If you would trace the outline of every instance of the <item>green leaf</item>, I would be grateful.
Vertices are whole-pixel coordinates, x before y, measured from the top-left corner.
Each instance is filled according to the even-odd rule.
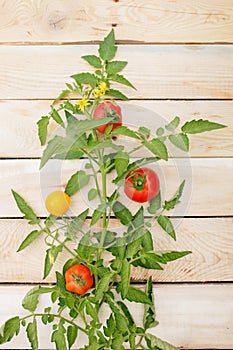
[[[143,235],[141,244],[143,249],[146,251],[153,251],[154,247],[153,249],[153,242],[152,235],[150,231],[146,230],[144,235]]]
[[[59,253],[61,252],[63,248],[63,244],[61,244],[57,246],[52,246],[52,247],[46,250],[46,254],[44,268],[44,274],[43,278],[45,279],[49,274],[57,258]]]
[[[65,292],[66,290],[66,284],[65,279],[63,275],[57,271],[56,272],[56,286],[59,288],[61,292]]]
[[[124,100],[128,100],[128,97],[122,93],[118,90],[112,89],[110,89],[106,91],[106,95],[111,96],[117,99]]]
[[[148,128],[144,127],[139,127],[138,132],[139,135],[140,133],[140,137],[144,140],[147,140],[145,139],[149,138],[150,134],[150,130]]]
[[[53,108],[51,113],[50,114],[51,116],[56,122],[57,123],[63,127],[65,127],[64,123],[62,119],[56,109]]]
[[[128,86],[136,90],[136,88],[132,85],[128,79],[126,79],[123,75],[117,74],[113,74],[115,75],[112,75],[108,77],[110,81],[112,81]]]
[[[141,247],[142,237],[141,237],[137,239],[135,239],[127,245],[126,256],[126,258],[130,258],[130,259],[134,257],[134,255],[138,252],[140,245]]]
[[[173,144],[178,148],[186,152],[190,151],[189,150],[189,140],[187,135],[182,133],[180,133],[176,135],[169,135],[168,137],[171,143]]]
[[[111,61],[113,62],[108,62],[106,66],[106,72],[109,74],[113,74],[117,73],[125,68],[125,66],[129,63],[125,61]]]
[[[158,137],[163,135],[164,133],[164,129],[161,127],[160,127],[156,130],[156,134]]]
[[[100,58],[95,55],[87,55],[80,57],[82,58],[86,61],[92,66],[96,68],[100,68],[102,67],[102,63],[100,59]]]
[[[96,222],[97,224],[97,222],[103,215],[106,209],[106,208],[105,204],[101,204],[99,205],[98,205],[97,209],[95,209],[92,215],[91,224],[91,226],[95,225]]]
[[[171,221],[167,216],[159,215],[158,219],[157,220],[160,226],[175,240],[176,240],[176,234],[173,226]]]
[[[57,98],[53,101],[52,105],[54,105],[62,99],[63,99],[69,95],[70,91],[70,88],[69,90],[67,89],[63,90],[62,91]]]
[[[23,308],[28,310],[32,312],[34,312],[36,310],[38,303],[39,293],[36,293],[39,291],[40,287],[38,286],[36,286],[29,291],[24,298],[23,297],[22,304]]]
[[[130,137],[135,139],[139,139],[138,135],[132,130],[125,126],[120,126],[116,128],[115,128],[113,132],[114,135],[119,134],[117,135],[122,135]]]
[[[94,188],[93,188],[89,190],[88,195],[88,200],[90,201],[94,199],[95,199],[98,194],[97,190]]]
[[[77,138],[81,136],[88,131],[89,131],[105,124],[110,123],[114,120],[114,117],[104,117],[102,118],[90,119],[82,120],[78,120],[75,118],[73,119],[69,118],[70,121],[66,130],[67,134],[71,137],[73,136],[73,139],[68,139],[70,147],[72,145],[74,141],[77,141]]]
[[[48,142],[47,146],[43,152],[40,163],[40,169],[42,168],[53,155],[57,153],[64,153],[66,150],[66,146],[64,143],[65,139],[63,137],[56,135],[55,137]],[[67,146],[70,147],[70,145]]]
[[[139,258],[141,259],[138,259],[132,262],[133,265],[137,267],[138,266],[148,269],[159,270],[163,270],[163,269],[158,263],[158,261],[160,261],[159,257],[154,253],[152,252],[144,252],[139,255]]]
[[[116,53],[117,49],[117,48],[115,45],[115,39],[114,30],[112,29],[110,33],[104,39],[100,44],[99,47],[99,54],[101,58],[105,61],[109,61],[113,59]]]
[[[34,350],[38,350],[38,343],[37,326],[36,320],[34,317],[33,322],[29,323],[26,329],[27,336],[31,345],[31,349]]]
[[[37,122],[38,128],[38,134],[40,141],[41,145],[45,145],[47,137],[47,130],[49,123],[49,118],[46,116],[42,116],[40,120]]]
[[[99,322],[98,318],[98,314],[96,310],[92,305],[91,303],[87,301],[86,306],[86,313],[92,317],[92,318],[95,322]]]
[[[27,236],[23,241],[19,247],[17,251],[18,252],[24,249],[28,246],[36,239],[40,236],[43,231],[33,230],[35,231],[33,231],[27,235]]]
[[[155,312],[154,299],[153,288],[152,277],[150,276],[147,282],[146,289],[146,293],[151,301],[152,304],[150,305],[145,304],[144,309],[143,325],[145,329],[153,328],[154,327],[158,325],[158,321],[156,321],[156,316]]]
[[[29,224],[37,224],[41,221],[40,220],[36,215],[33,210],[19,194],[13,190],[12,189],[12,193],[14,197],[14,198],[19,209],[24,215],[24,219],[29,220]]]
[[[122,335],[120,334],[119,334],[113,338],[111,348],[113,350],[123,350],[126,348],[123,346],[124,340],[124,339]]]
[[[126,295],[127,297],[129,287],[130,285],[130,264],[128,260],[124,259],[122,262],[122,266],[120,274],[121,278],[121,293],[122,299],[125,299]]]
[[[72,175],[67,184],[64,192],[70,196],[74,195],[74,194],[89,183],[90,177],[89,175],[84,172],[86,171],[81,170]]]
[[[110,337],[113,333],[115,329],[115,324],[114,319],[112,313],[109,318],[108,318],[106,323],[107,325],[103,327],[104,329],[104,334],[107,336],[105,337]]]
[[[97,77],[95,75],[88,72],[86,73],[81,73],[70,76],[79,84],[90,84],[91,86],[95,86],[97,83]]]
[[[163,207],[165,210],[169,210],[174,209],[175,206],[179,203],[181,202],[179,200],[182,195],[185,183],[185,180],[183,180],[183,181],[179,187],[175,194],[171,199],[167,201],[165,199],[165,205],[164,203]]]
[[[1,327],[0,340],[0,344],[2,344],[6,342],[9,342],[14,336],[19,334],[20,328],[20,318],[17,316],[6,321],[2,328]]]
[[[149,141],[146,141],[146,140],[142,142],[144,146],[148,148],[152,153],[162,159],[167,160],[168,160],[168,154],[167,149],[163,142],[162,142],[157,138],[153,139]]]
[[[133,218],[132,214],[127,207],[126,207],[121,203],[118,201],[116,201],[113,206],[113,211],[117,219],[119,219],[122,224],[125,225],[129,225],[131,222]]]
[[[213,122],[211,122],[207,120],[200,119],[198,120],[194,120],[187,122],[183,125],[181,129],[183,132],[184,133],[193,134],[200,133],[213,130],[224,128],[227,126],[225,125]]]
[[[159,210],[161,207],[161,192],[159,192],[158,195],[151,200],[149,202],[149,207],[147,209],[149,213],[153,215],[156,214],[157,210]]]
[[[165,128],[169,131],[173,132],[178,126],[180,123],[180,119],[177,115],[170,123],[165,126]]]
[[[105,274],[98,283],[96,288],[95,295],[95,301],[97,302],[103,297],[104,293],[108,290],[110,282],[111,282],[113,275],[113,273],[111,272],[109,272]]]
[[[149,348],[150,349],[168,350],[179,350],[178,348],[168,343],[153,335],[148,333],[144,335],[146,336],[145,337],[146,341]]]
[[[78,334],[78,327],[75,325],[69,325],[67,329],[67,337],[69,350],[70,350],[73,344],[74,344]]]
[[[126,245],[126,241],[125,237],[117,237],[115,244],[111,247],[107,249],[109,251],[115,256],[122,260],[123,259],[125,255]]]
[[[124,172],[128,165],[129,161],[129,157],[128,153],[120,151],[120,152],[117,153],[115,157],[115,168],[117,172],[118,176],[119,176]]]
[[[72,150],[72,146],[71,145],[70,150],[66,151],[68,152],[63,153],[59,153],[55,154],[54,159],[64,159],[68,160],[79,159],[83,156],[84,153],[82,151],[76,150]]]
[[[127,319],[129,323],[129,328],[132,330],[134,330],[136,326],[135,322],[127,306],[121,301],[117,301],[117,303],[120,307]]]
[[[122,311],[120,307],[115,301],[109,294],[110,293],[106,293],[105,296],[106,300],[114,315],[116,326],[117,329],[122,333],[123,333],[127,332],[128,326],[128,321],[126,317]]]
[[[80,214],[70,221],[68,221],[67,230],[67,237],[75,241],[77,237],[77,234],[80,230],[82,226],[85,221],[89,211],[89,209],[87,209]]]
[[[56,345],[56,350],[67,350],[67,347],[63,330],[60,326],[59,329],[54,331],[52,334],[51,341],[55,343]]]
[[[152,304],[151,300],[149,298],[146,294],[146,293],[139,289],[130,286],[128,290],[128,292],[126,296],[126,299],[132,302],[140,303],[145,304]]]
[[[157,251],[153,253],[150,254],[154,254],[156,257],[157,261],[163,264],[165,264],[167,263],[181,258],[192,253],[191,251]]]

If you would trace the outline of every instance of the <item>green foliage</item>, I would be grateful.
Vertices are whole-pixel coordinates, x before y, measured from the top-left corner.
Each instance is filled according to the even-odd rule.
[[[175,347],[146,332],[151,328],[157,326],[158,322],[156,318],[152,278],[148,279],[145,290],[131,284],[131,270],[138,268],[162,270],[165,264],[188,255],[191,251],[156,251],[150,229],[157,221],[163,230],[175,240],[176,234],[170,218],[164,214],[179,203],[184,190],[185,180],[181,183],[173,197],[169,199],[164,198],[162,188],[158,195],[143,207],[137,203],[132,207],[124,202],[124,194],[121,188],[128,173],[140,167],[163,160],[168,160],[167,142],[171,142],[177,148],[187,152],[189,148],[188,134],[193,134],[225,127],[224,125],[200,119],[187,122],[180,128],[180,119],[177,115],[169,124],[156,129],[156,137],[152,138],[150,130],[145,126],[139,126],[137,132],[123,125],[113,129],[113,117],[93,118],[94,109],[110,96],[113,104],[117,104],[114,99],[128,100],[127,96],[114,87],[122,84],[131,88],[135,88],[129,80],[120,73],[128,62],[114,60],[117,48],[113,29],[100,44],[97,54],[81,56],[95,71],[72,75],[73,82],[66,84],[66,88],[52,104],[50,113],[38,121],[38,134],[41,144],[45,146],[40,165],[40,169],[51,159],[78,159],[85,157],[85,168],[75,172],[66,183],[65,191],[71,198],[75,194],[79,198],[82,188],[91,204],[87,202],[87,208],[79,215],[58,218],[51,215],[43,222],[19,194],[12,190],[18,208],[31,225],[38,225],[26,236],[17,251],[25,249],[39,237],[43,236],[46,247],[44,267],[44,279],[49,275],[59,255],[65,251],[69,256],[63,267],[62,272],[56,271],[56,283],[50,287],[36,286],[27,293],[22,302],[22,306],[29,313],[22,318],[14,317],[5,322],[0,331],[0,344],[10,341],[20,330],[20,324],[25,328],[32,350],[40,348],[37,330],[37,319],[45,325],[51,324],[51,342],[55,344],[57,350],[72,349],[80,334],[85,334],[88,343],[81,350],[111,349],[119,350],[127,348],[136,349],[145,348],[163,350],[175,350]],[[90,270],[95,283],[84,295],[67,291],[67,270],[77,264],[81,264]],[[137,326],[130,311],[130,302],[142,304],[144,308],[143,324]],[[126,151],[124,143],[114,142],[113,135],[121,135],[134,140],[137,144],[131,152]],[[47,142],[47,130],[51,117],[62,130],[62,136],[56,135]],[[50,294],[52,304],[37,313],[40,295],[46,293]],[[145,157],[131,161],[129,156],[139,149],[152,152],[152,157]],[[100,324],[99,315],[103,307],[108,308],[109,317],[104,325]],[[68,97],[73,94],[81,96],[77,104]],[[96,128],[107,124],[105,132],[101,135]],[[117,225],[109,226],[113,216],[118,220]],[[92,205],[96,205],[91,212],[91,218],[87,216]],[[75,282],[79,281],[78,276],[73,276]],[[91,182],[91,188],[86,187]],[[84,285],[87,281],[82,278]],[[112,180],[111,186],[107,185]]]

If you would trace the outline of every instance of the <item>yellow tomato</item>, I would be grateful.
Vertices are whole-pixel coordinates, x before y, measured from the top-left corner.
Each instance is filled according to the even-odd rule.
[[[47,196],[45,204],[47,209],[49,213],[56,216],[60,216],[64,214],[69,209],[70,205],[70,198],[67,194],[62,191],[56,191],[52,192]]]

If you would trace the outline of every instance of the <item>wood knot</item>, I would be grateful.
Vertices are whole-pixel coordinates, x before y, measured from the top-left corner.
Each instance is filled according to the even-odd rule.
[[[64,21],[66,20],[66,17],[58,13],[54,13],[56,14],[51,15],[48,20],[49,27],[54,30],[56,31],[57,30],[63,30],[65,25]]]

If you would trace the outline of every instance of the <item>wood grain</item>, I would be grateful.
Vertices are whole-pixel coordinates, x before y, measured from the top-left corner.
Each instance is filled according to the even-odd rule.
[[[208,119],[214,122],[225,124],[227,128],[199,135],[191,136],[189,157],[229,157],[233,155],[233,120],[232,115],[233,101],[144,101],[138,100],[120,103],[122,108],[124,123],[130,127],[137,127],[141,125],[148,126],[154,135],[157,126],[161,126],[172,120],[177,114],[181,119],[181,125],[187,121],[193,119]],[[36,123],[42,115],[46,115],[50,110],[51,101],[40,100],[32,101],[25,100],[21,101],[3,100],[0,103],[0,158],[7,158],[14,157],[21,158],[41,157],[42,149],[37,136],[37,127]],[[121,137],[118,142],[123,142],[127,150],[132,149],[135,145],[132,139],[130,141]],[[187,153],[170,148],[171,155],[174,157],[186,157]],[[50,137],[55,131],[55,125],[51,123],[50,132]],[[145,150],[142,152],[137,152],[136,157],[145,156]]]
[[[227,45],[133,45],[120,46],[116,59],[128,60],[129,63],[125,70],[125,76],[136,86],[137,91],[126,87],[121,90],[131,98],[156,99],[156,98],[203,99],[211,98],[216,99],[233,99],[233,46]],[[97,46],[74,45],[72,46],[0,46],[0,77],[0,99],[48,99],[57,97],[68,81],[70,75],[84,71],[90,71],[89,65],[80,58],[84,54],[96,54]]]
[[[8,1],[1,0],[0,27],[0,42],[5,43],[19,42],[24,43],[42,43],[46,42],[57,43],[83,42],[101,40],[114,27],[118,41],[157,42],[169,43],[174,42],[228,42],[232,43],[233,31],[233,9],[231,0],[225,0],[220,3],[216,0],[207,1],[203,0],[192,2],[185,0],[174,1],[132,0],[115,1],[99,0],[97,7],[95,0],[83,2],[69,0],[43,1],[14,0]]]
[[[181,285],[162,285],[158,284],[154,286],[154,292],[156,303],[156,312],[159,322],[159,326],[149,330],[149,332],[180,347],[188,349],[232,349],[233,339],[233,322],[232,318],[233,306],[232,296],[233,290],[233,285],[229,284]],[[20,307],[22,299],[26,293],[33,286],[3,286],[0,287],[0,306],[1,310],[0,321],[1,325],[7,319],[16,315],[24,316],[28,313]],[[19,336],[9,343],[5,344],[0,348],[25,349],[29,346],[23,329]],[[50,332],[49,328],[39,324],[40,344],[40,349],[47,349],[52,347],[49,341],[50,337]],[[132,305],[128,305],[135,318],[136,322],[140,323],[143,316],[143,309],[140,304],[133,303]],[[42,295],[40,301],[40,309],[50,305],[49,295]],[[104,307],[100,317],[104,324],[108,315],[108,310]],[[80,333],[78,340],[74,348],[79,347],[83,345],[84,339]]]
[[[163,271],[148,270],[140,268],[132,268],[132,282],[139,282],[146,281],[151,275],[154,282],[216,282],[231,281],[233,273],[233,218],[198,218],[194,219],[188,218],[183,219],[172,219],[172,223],[176,229],[177,241],[172,240],[157,224],[151,230],[153,236],[155,249],[158,250],[176,250],[180,251],[191,250],[192,254],[169,264],[165,265]],[[28,234],[36,228],[27,224],[26,220],[4,219],[0,221],[0,262],[1,268],[0,283],[9,283],[13,281],[19,283],[28,283],[55,282],[55,271],[62,271],[63,266],[67,260],[71,258],[70,254],[63,250],[54,266],[53,270],[47,279],[43,282],[43,263],[47,247],[44,243],[42,236],[31,244],[29,248],[17,253],[16,252],[21,243]],[[119,228],[119,223],[113,219],[110,225],[111,229],[115,230]],[[106,261],[110,261],[112,258],[110,254],[105,254]],[[76,244],[69,244],[69,248],[75,248]]]
[[[199,159],[178,158],[176,159],[171,159],[167,162],[163,161],[160,163],[152,164],[150,167],[156,171],[160,179],[162,196],[163,199],[168,199],[172,197],[183,180],[185,179],[186,183],[181,202],[173,211],[168,213],[173,216],[221,216],[232,215],[232,209],[233,187],[228,185],[231,184],[233,176],[233,158]],[[85,161],[50,161],[39,173],[39,161],[35,160],[2,160],[0,163],[0,184],[1,202],[0,207],[1,217],[18,217],[22,216],[18,210],[11,194],[12,188],[25,198],[39,216],[47,216],[44,204],[45,199],[49,192],[59,189],[65,189],[66,184],[72,174],[78,170],[84,168]],[[67,215],[76,215],[89,206],[91,213],[98,203],[95,199],[90,203],[87,198],[87,191],[95,185],[91,183],[72,197],[72,205]],[[120,199],[134,213],[139,207],[136,203],[128,200],[121,189],[120,194]],[[109,176],[109,187],[108,192],[110,196],[112,189],[111,180],[116,176],[112,172]]]

